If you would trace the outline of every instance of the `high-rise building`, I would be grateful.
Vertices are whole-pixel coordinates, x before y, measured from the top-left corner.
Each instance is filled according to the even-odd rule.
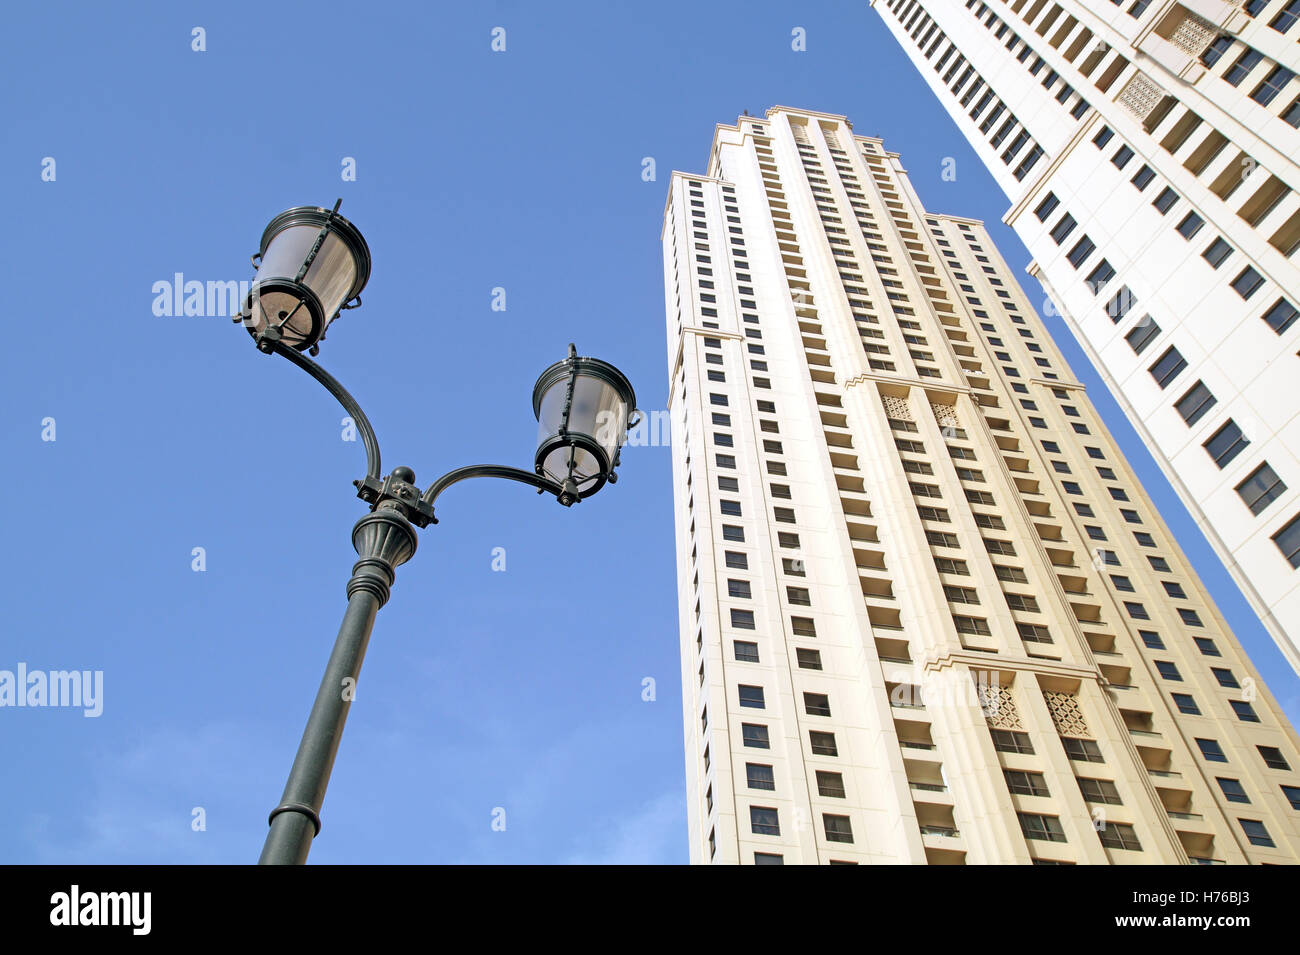
[[[1029,248],[1036,276],[1289,662],[1300,672],[1300,378],[1300,270],[1300,80],[1300,0],[873,0],[872,4],[1011,201],[1005,218]]]
[[[725,863],[1075,863],[1296,862],[1300,855],[1300,754],[1297,737],[1187,562],[979,221],[925,212],[896,155],[837,115],[777,107],[717,128],[706,175],[673,173],[663,229],[689,828],[692,861]]]

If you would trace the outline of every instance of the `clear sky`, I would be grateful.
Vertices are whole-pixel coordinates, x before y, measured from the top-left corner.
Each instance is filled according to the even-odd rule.
[[[666,383],[660,225],[670,170],[704,171],[714,124],[780,104],[840,113],[899,152],[930,210],[983,218],[1017,270],[1029,257],[1000,219],[1008,204],[865,2],[293,4],[227,3],[18,4],[0,14],[3,238],[10,336],[0,356],[4,466],[1,669],[103,671],[103,715],[87,719],[79,709],[0,709],[0,862],[255,862],[344,608],[352,523],[365,511],[349,483],[365,471],[362,446],[341,440],[341,411],[316,383],[281,359],[262,356],[227,316],[155,316],[155,282],[245,280],[264,225],[283,208],[335,200],[369,240],[375,263],[362,308],[343,315],[320,358],[358,397],[379,431],[386,467],[408,464],[423,483],[468,463],[531,464],[536,428],[529,401],[535,377],[573,342],[627,372],[646,411],[664,408]],[[687,856],[669,449],[630,449],[618,484],[568,511],[517,484],[479,480],[450,490],[379,617],[325,807],[312,862],[686,862]],[[1300,686],[1055,317],[1048,324],[1291,719],[1300,714]],[[956,182],[940,178],[944,157],[957,159]],[[791,50],[793,28],[805,28],[807,51]],[[491,50],[493,27],[505,28],[505,52]],[[643,158],[653,157],[658,179],[643,181]],[[356,181],[341,180],[345,157],[355,159]],[[493,288],[505,288],[505,311],[492,310]],[[493,571],[493,548],[505,548],[505,571]],[[193,548],[204,548],[206,570],[193,570]]]

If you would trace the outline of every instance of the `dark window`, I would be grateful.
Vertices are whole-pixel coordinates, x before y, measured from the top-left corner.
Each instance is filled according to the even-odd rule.
[[[1018,816],[1024,837],[1029,840],[1035,840],[1057,842],[1067,842],[1066,838],[1058,817],[1038,814],[1019,812]]]
[[[822,670],[822,665],[819,650],[807,648],[797,648],[796,650],[798,665],[801,668],[816,670]]]
[[[738,687],[739,703],[741,707],[765,708],[764,694],[762,686],[741,685]]]
[[[1252,267],[1247,267],[1232,283],[1232,288],[1244,299],[1249,299],[1263,284],[1263,277]]]
[[[1279,335],[1285,332],[1300,316],[1300,312],[1286,298],[1280,298],[1261,318]]]
[[[1123,286],[1108,303],[1106,309],[1108,315],[1114,323],[1118,323],[1129,311],[1136,302],[1136,297],[1127,286]]]
[[[1106,823],[1099,831],[1099,837],[1102,845],[1108,848],[1137,851],[1142,849],[1132,825],[1120,823]]]
[[[1300,515],[1297,515],[1272,537],[1274,542],[1293,568],[1300,567]]]
[[[751,828],[754,834],[780,835],[778,812],[777,808],[750,806]]]
[[[1176,228],[1179,233],[1186,239],[1190,240],[1204,226],[1204,219],[1194,212],[1189,212]]]
[[[1098,294],[1103,287],[1115,276],[1115,270],[1106,259],[1103,259],[1089,275],[1087,281],[1093,290],[1093,294]]]
[[[809,731],[811,751],[817,755],[834,756],[838,755],[834,734],[825,732]]]
[[[1200,715],[1201,713],[1193,697],[1187,694],[1173,693],[1171,696],[1177,707],[1180,712],[1189,715]]]
[[[1046,797],[1051,796],[1043,773],[1004,769],[1004,774],[1009,789],[1013,794]]]
[[[1179,196],[1172,188],[1166,187],[1157,197],[1152,204],[1162,214],[1166,214],[1178,200]]]
[[[1150,166],[1144,164],[1131,180],[1132,184],[1140,191],[1145,189],[1155,177],[1155,173]]]
[[[1220,267],[1234,251],[1233,247],[1221,237],[1217,237],[1201,254],[1211,266],[1216,269]]]
[[[1027,733],[1009,730],[990,728],[990,734],[996,751],[1031,755],[1035,753],[1030,739]]]
[[[825,716],[830,718],[831,714],[828,695],[824,694],[805,692],[803,694],[806,713],[810,715]]]
[[[1225,72],[1223,77],[1225,81],[1234,86],[1238,86],[1258,63],[1262,61],[1263,57],[1260,53],[1252,48],[1247,47],[1238,58],[1236,62]]]
[[[1170,346],[1149,369],[1150,373],[1160,387],[1164,389],[1187,367],[1187,363],[1176,347]]]
[[[825,835],[828,842],[853,843],[853,838],[849,816],[824,813],[823,816]]]
[[[1282,66],[1276,66],[1268,75],[1251,93],[1251,98],[1261,105],[1268,106],[1296,75],[1294,71]]]
[[[1217,740],[1196,738],[1196,742],[1204,759],[1208,761],[1223,762],[1228,762],[1227,758]]]
[[[1058,245],[1062,243],[1067,236],[1073,231],[1077,224],[1074,218],[1067,213],[1062,217],[1052,229],[1050,234],[1053,239]]]
[[[1049,193],[1035,209],[1035,216],[1041,221],[1045,221],[1050,214],[1059,206],[1059,200],[1054,193]]]
[[[1095,251],[1096,247],[1089,237],[1085,235],[1071,250],[1067,257],[1069,261],[1074,268],[1078,269],[1087,258]]]
[[[1136,355],[1141,354],[1150,342],[1159,335],[1161,330],[1157,323],[1150,319],[1150,316],[1146,316],[1124,337]]]
[[[765,749],[770,748],[768,728],[766,725],[742,723],[742,736],[744,746]]]
[[[1258,515],[1274,500],[1282,495],[1288,488],[1268,464],[1264,462],[1242,482],[1236,486],[1236,491],[1254,515]]]
[[[1134,155],[1134,151],[1127,145],[1123,145],[1112,157],[1111,161],[1118,169],[1123,169]]]
[[[775,790],[775,783],[772,765],[746,763],[747,785],[752,789]]]
[[[756,663],[760,662],[757,643],[746,641],[734,640],[733,646],[735,658],[738,662],[751,662]]]
[[[730,613],[731,625],[736,628],[755,630],[754,615],[752,611],[745,610],[731,609]]]
[[[1062,737],[1061,741],[1067,756],[1072,760],[1087,762],[1095,762],[1100,763],[1104,761],[1096,742],[1092,740],[1067,737]]]
[[[1254,820],[1239,819],[1240,824],[1249,842],[1253,845],[1265,847],[1275,847],[1275,843],[1269,834],[1263,822]]]
[[[1194,424],[1212,407],[1216,404],[1217,400],[1202,381],[1197,381],[1195,385],[1176,402],[1175,407],[1189,427]]]
[[[842,774],[835,772],[817,770],[816,775],[819,795],[834,798],[846,798]]]
[[[1077,781],[1082,795],[1086,802],[1114,805],[1123,805],[1122,800],[1115,786],[1113,781],[1083,777],[1078,777]]]
[[[1270,746],[1256,746],[1266,765],[1272,769],[1284,771],[1289,771],[1290,767],[1281,752],[1279,748]]]
[[[1223,468],[1231,461],[1250,443],[1233,420],[1229,419],[1211,438],[1204,442],[1204,446],[1207,452],[1219,468]]]
[[[1247,722],[1261,722],[1258,716],[1249,702],[1238,700],[1230,700],[1229,703],[1239,720]]]

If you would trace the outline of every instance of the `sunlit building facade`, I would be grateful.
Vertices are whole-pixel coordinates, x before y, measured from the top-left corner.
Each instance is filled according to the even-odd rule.
[[[1300,671],[1300,407],[1296,399],[1300,344],[1300,164],[1300,0],[873,0],[872,5],[1011,201],[1006,217],[1034,257],[1029,271],[1036,276],[1286,657]]]
[[[1143,491],[980,222],[925,211],[896,155],[836,115],[779,108],[717,128],[705,175],[672,174],[663,230],[687,788],[692,862],[725,864],[1294,863],[1300,855],[1300,750],[1294,733]]]

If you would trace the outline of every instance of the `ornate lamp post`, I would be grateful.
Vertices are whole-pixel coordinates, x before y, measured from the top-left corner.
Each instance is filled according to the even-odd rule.
[[[472,477],[506,478],[536,487],[568,507],[615,481],[621,446],[638,415],[632,385],[612,364],[578,355],[570,343],[568,357],[547,368],[536,383],[532,403],[540,426],[534,471],[498,465],[474,465],[449,471],[421,492],[410,467],[396,467],[383,477],[377,436],[362,409],[341,384],[303,352],[316,356],[327,329],[343,309],[357,307],[370,272],[370,252],[360,232],[335,208],[295,207],[276,216],[267,227],[254,262],[258,269],[249,295],[234,321],[245,325],[261,352],[283,356],[319,381],[342,405],[361,433],[367,459],[367,475],[353,483],[371,510],[353,526],[352,543],[359,556],[347,585],[347,608],[279,804],[270,812],[270,829],[259,860],[260,864],[302,864],[321,828],[320,811],[350,706],[344,687],[355,685],[378,610],[388,601],[396,568],[414,556],[418,540],[416,530],[435,523],[434,502],[448,486]]]

